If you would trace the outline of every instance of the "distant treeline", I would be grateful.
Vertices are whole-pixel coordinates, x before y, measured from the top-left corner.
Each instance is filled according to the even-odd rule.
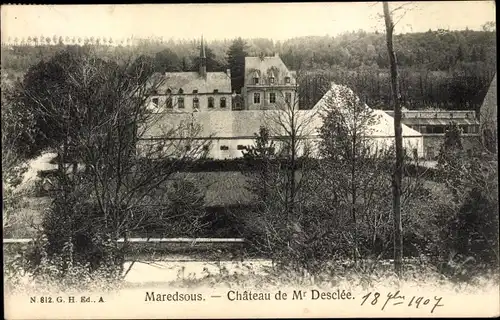
[[[436,108],[451,109],[477,109],[481,104],[490,83],[496,71],[496,31],[464,31],[430,30],[428,32],[397,35],[394,40],[399,70],[401,90],[404,106],[410,109]],[[335,36],[315,36],[294,38],[282,42],[264,38],[246,39],[247,54],[253,56],[279,54],[287,66],[293,70],[305,70],[312,76],[318,75],[321,81],[332,81],[352,87],[371,107],[384,109],[390,105],[390,90],[387,55],[384,34],[359,31]],[[42,59],[47,59],[66,45],[91,45],[103,57],[116,60],[133,59],[141,56],[154,62],[155,71],[191,71],[197,69],[200,39],[174,41],[150,40],[137,40],[116,44],[113,40],[79,39],[53,37],[49,46],[45,38],[42,44],[38,38],[16,45],[2,46],[2,78],[9,79],[20,76],[33,64]],[[221,71],[230,68],[226,54],[233,40],[207,41],[207,71]],[[320,89],[304,98],[303,105],[312,106],[322,94]],[[318,88],[317,82],[309,79],[309,85]]]

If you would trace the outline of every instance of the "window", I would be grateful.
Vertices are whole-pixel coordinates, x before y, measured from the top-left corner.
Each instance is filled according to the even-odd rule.
[[[274,77],[270,77],[269,79],[271,84],[274,84],[275,78]]]
[[[178,105],[178,108],[182,108],[180,109],[184,108],[184,98],[180,97],[179,97],[177,101]]]
[[[285,77],[285,83],[288,84],[290,83],[290,77]]]
[[[260,93],[254,93],[254,104],[260,104]]]
[[[229,150],[229,147],[225,145],[221,145],[223,146],[220,146],[220,150]]]
[[[152,100],[152,104],[153,103],[155,107],[158,107],[159,101],[159,99],[157,98],[153,98]]]
[[[443,133],[445,132],[445,128],[442,126],[434,126],[432,132],[432,133],[439,134]]]
[[[183,94],[183,90],[181,87],[178,92],[179,94]]]
[[[213,92],[214,93],[218,93],[218,89],[214,89]]]
[[[204,145],[203,147],[203,151],[209,151],[209,146],[208,145]]]
[[[172,97],[167,97],[166,102],[166,106],[168,109],[172,109],[173,107],[172,101]]]
[[[220,108],[226,108],[226,98],[222,97],[220,100]]]
[[[259,82],[259,78],[258,77],[254,77],[253,80],[253,84],[258,84]]]
[[[197,94],[198,92],[197,88],[196,90],[195,88],[193,91],[193,94]]]
[[[191,146],[190,145],[186,145],[185,148],[186,151],[190,151],[191,150]]]
[[[193,108],[195,109],[199,109],[199,100],[198,98],[194,98],[193,101]]]
[[[290,92],[286,92],[285,95],[285,102],[287,103],[291,103],[291,94]]]
[[[208,108],[214,108],[214,99],[213,97],[209,97],[208,100]]]
[[[248,148],[246,146],[242,145],[238,145],[237,148],[237,150],[245,150]]]
[[[272,92],[269,95],[269,102],[272,103],[276,103],[276,93]]]
[[[167,89],[166,93],[169,94],[171,94],[171,89]]]

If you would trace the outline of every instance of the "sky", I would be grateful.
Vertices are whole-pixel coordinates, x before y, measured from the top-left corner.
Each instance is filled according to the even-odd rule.
[[[382,2],[332,3],[310,3],[177,4],[103,5],[1,5],[1,35],[3,40],[32,36],[109,37],[120,39],[131,37],[162,37],[166,39],[190,39],[199,38],[202,33],[207,40],[242,38],[270,38],[276,40],[282,40],[300,36],[319,35],[336,35],[343,32],[362,30],[383,32]],[[491,1],[461,1],[412,2],[405,5],[403,10],[395,11],[396,33],[419,32],[439,29],[462,30],[467,27],[473,30],[481,30],[482,25],[489,21],[495,21],[495,3]],[[402,3],[390,1],[390,9],[398,8]]]

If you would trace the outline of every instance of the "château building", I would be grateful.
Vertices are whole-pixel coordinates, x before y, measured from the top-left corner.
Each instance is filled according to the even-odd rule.
[[[319,114],[324,107],[327,97],[336,94],[340,87],[333,83],[329,91],[311,110],[301,110],[298,105],[297,75],[295,71],[289,70],[277,54],[270,56],[245,57],[244,84],[241,95],[236,95],[232,93],[230,72],[207,72],[206,67],[206,60],[204,44],[202,38],[200,53],[200,66],[198,72],[175,72],[154,75],[163,83],[150,98],[149,108],[159,115],[157,123],[147,129],[141,143],[149,148],[159,147],[158,141],[173,141],[169,144],[177,149],[173,153],[196,149],[192,144],[197,144],[200,140],[209,142],[202,154],[209,158],[226,159],[241,157],[248,146],[255,143],[255,135],[261,126],[269,127],[272,122],[269,118],[277,115],[276,113],[285,112],[283,107],[291,107],[297,111],[297,119],[309,119],[304,137],[310,149],[314,151],[315,145],[319,138],[317,131],[322,123]],[[373,127],[371,136],[378,145],[389,146],[394,142],[393,120],[390,116],[379,110],[373,110],[380,121]],[[405,149],[421,156],[423,155],[422,134],[403,124],[403,132]],[[271,138],[279,141],[285,134],[274,128],[273,132],[278,135]],[[188,137],[190,128],[197,128],[196,137]],[[177,132],[178,136],[164,133],[175,129],[184,128]],[[343,107],[340,101],[337,106]]]
[[[150,97],[149,108],[158,112],[185,112],[189,113],[203,111],[230,111],[232,107],[231,74],[229,69],[225,72],[215,72],[207,71],[206,62],[205,46],[202,37],[200,49],[200,61],[199,70],[194,72],[168,72],[161,74],[157,73],[153,75],[153,78],[160,81],[160,85]]]
[[[261,57],[245,57],[245,65],[244,86],[242,89],[242,94],[246,110],[263,110],[276,108],[276,105],[287,101],[293,104],[299,100],[296,96],[296,89],[297,85],[296,72],[288,69],[279,56],[276,54],[271,57],[259,56]]]

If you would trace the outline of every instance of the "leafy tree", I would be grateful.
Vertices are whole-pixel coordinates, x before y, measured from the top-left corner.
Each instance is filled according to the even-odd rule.
[[[248,54],[246,50],[247,50],[247,45],[243,39],[239,38],[235,39],[229,48],[227,53],[228,57],[228,63],[231,70],[231,83],[232,89],[238,93],[241,93],[241,89],[244,85],[244,80],[245,58]]]
[[[299,97],[300,101],[299,103],[300,109],[310,109],[316,105],[316,104],[324,95],[331,87],[331,83],[330,76],[326,72],[319,70],[315,70],[305,74],[300,78],[299,89]]]
[[[219,61],[218,61],[216,56],[212,50],[209,47],[205,46],[206,64],[206,68],[207,72],[224,71],[225,71],[225,65]],[[193,67],[192,71],[199,71],[200,63],[200,58],[199,54],[193,57]],[[201,48],[202,47],[198,46],[198,53]]]
[[[22,217],[22,207],[24,204],[24,194],[25,190],[19,190],[18,187],[22,184],[24,174],[28,168],[25,159],[17,153],[18,148],[14,147],[25,139],[23,138],[31,136],[31,129],[29,115],[22,122],[18,121],[20,117],[26,116],[19,112],[15,106],[10,104],[10,102],[7,98],[10,87],[2,81],[2,90],[1,94],[2,98],[1,118],[2,132],[2,167],[3,223],[4,237],[12,237],[12,232],[15,232],[18,225],[22,225],[21,221]]]
[[[436,250],[437,255],[444,264],[441,271],[453,276],[456,280],[469,281],[480,272],[491,268],[497,269],[500,261],[498,237],[498,164],[497,155],[486,151],[470,156],[464,155],[459,146],[452,137],[457,135],[452,134],[449,143],[448,154],[442,157],[439,167],[445,180],[446,185],[452,194],[453,199],[440,209],[438,225],[441,231]]]
[[[62,141],[66,139],[67,135],[61,126],[65,121],[65,106],[64,101],[61,96],[65,94],[66,84],[71,79],[65,78],[66,72],[64,71],[72,66],[72,61],[78,60],[83,53],[83,49],[77,48],[69,48],[68,50],[60,52],[47,62],[42,61],[30,68],[21,83],[17,83],[9,100],[18,109],[18,123],[30,126],[31,131],[21,129],[20,133],[26,135],[13,147],[17,148],[16,152],[26,158],[32,158],[49,149],[58,147]],[[39,112],[42,107],[44,112]]]
[[[454,195],[458,195],[459,190],[463,187],[460,182],[464,179],[465,169],[467,161],[467,155],[463,149],[462,142],[461,131],[457,124],[452,122],[447,128],[444,137],[443,143],[441,146],[438,158],[438,169],[441,171],[442,177],[447,186],[453,190]]]
[[[255,145],[248,146],[246,151],[243,152],[243,157],[247,162],[243,172],[250,177],[248,189],[251,192],[256,195],[258,204],[266,204],[269,197],[269,184],[271,180],[270,177],[273,162],[276,158],[275,151],[275,144],[270,138],[270,133],[268,128],[261,126],[258,133],[255,134]]]
[[[367,252],[379,254],[383,254],[382,245],[378,242],[388,234],[386,228],[390,228],[390,212],[384,209],[389,205],[384,199],[390,198],[388,172],[388,153],[375,144],[370,137],[373,126],[378,120],[373,113],[352,91],[345,87],[335,87],[325,97],[324,109],[320,111],[324,123],[319,131],[320,137],[320,157],[324,160],[318,173],[324,180],[320,198],[325,210],[331,212],[330,217],[337,229],[337,233],[346,235],[346,239],[339,239],[335,240],[340,249],[339,241],[344,243],[344,247],[352,250],[350,256],[356,261],[365,256]],[[374,228],[367,228],[367,222],[371,223]],[[387,249],[387,239],[384,239],[383,244]],[[335,175],[327,174],[335,171]],[[368,249],[361,244],[367,244]]]
[[[177,55],[171,49],[165,49],[161,51],[156,53],[154,59],[154,68],[156,72],[175,72],[182,71],[182,65],[181,61]]]

